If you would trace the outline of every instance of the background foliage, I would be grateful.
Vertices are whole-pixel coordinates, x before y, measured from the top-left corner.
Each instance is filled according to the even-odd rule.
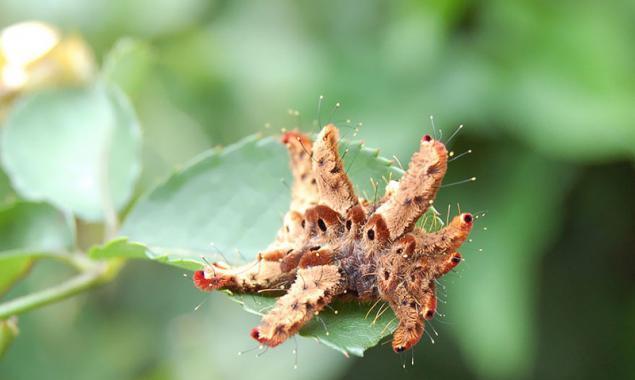
[[[74,274],[64,260],[81,269],[85,263],[74,258],[74,239],[83,251],[117,229],[112,216],[130,216],[123,231],[153,235],[143,224],[130,222],[139,212],[134,206],[140,196],[207,149],[229,145],[257,131],[266,135],[301,124],[305,130],[313,130],[318,95],[327,96],[321,118],[364,123],[358,135],[370,146],[382,148],[382,155],[407,161],[421,135],[430,131],[429,115],[434,114],[446,137],[460,122],[466,126],[453,145],[457,152],[470,149],[475,153],[452,163],[446,182],[477,176],[477,183],[443,189],[436,205],[445,215],[445,204],[486,213],[464,254],[466,262],[445,281],[448,302],[440,305],[444,317],[432,322],[438,332],[415,348],[415,367],[400,368],[412,358],[392,354],[387,344],[368,351],[364,359],[347,358],[308,339],[299,339],[299,368],[293,370],[292,342],[257,358],[254,351],[237,357],[236,352],[254,347],[246,332],[257,320],[221,294],[201,295],[182,276],[183,270],[144,261],[127,262],[116,279],[99,289],[19,316],[20,333],[0,362],[0,378],[15,379],[169,379],[286,378],[333,379],[400,375],[405,378],[627,378],[635,376],[635,280],[634,163],[635,153],[635,52],[632,48],[635,10],[632,2],[430,1],[265,2],[184,0],[82,1],[0,0],[0,27],[35,18],[57,25],[67,37],[62,52],[80,51],[82,37],[92,53],[80,53],[87,65],[60,69],[56,79],[0,103],[0,118],[3,122],[2,163],[10,178],[0,177],[0,294],[8,287],[7,272],[29,275],[1,297],[0,302],[55,285]],[[19,110],[48,96],[69,110],[46,122],[50,128],[42,128],[37,114]],[[77,162],[95,176],[68,176],[49,168]],[[238,186],[251,170],[235,159],[236,173],[226,183]],[[279,178],[287,175],[285,165],[274,167],[270,185],[287,192]],[[13,334],[15,320],[0,324],[0,340]],[[80,95],[72,80],[92,85]],[[62,252],[61,260],[33,260]],[[300,118],[288,115],[288,108],[301,110]],[[138,247],[126,245],[129,255],[138,255]],[[226,189],[210,187],[205,197]],[[343,103],[331,118],[334,102]],[[168,226],[154,236],[164,239]],[[102,178],[109,179],[105,198]]]

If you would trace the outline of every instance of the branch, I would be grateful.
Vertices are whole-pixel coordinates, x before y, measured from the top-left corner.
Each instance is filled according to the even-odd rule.
[[[120,268],[123,261],[114,260],[106,263],[100,263],[91,267],[84,272],[60,284],[35,293],[29,294],[4,303],[0,304],[0,320],[5,319],[11,316],[20,314],[45,305],[62,300],[107,282],[114,277]]]

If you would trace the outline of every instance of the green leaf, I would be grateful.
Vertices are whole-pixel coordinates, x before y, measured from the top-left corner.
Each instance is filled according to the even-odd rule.
[[[122,38],[116,42],[114,46],[108,53],[104,60],[102,71],[103,76],[112,83],[116,84],[130,96],[134,98],[139,92],[144,82],[147,78],[152,68],[153,60],[153,55],[150,46],[139,40],[132,38]]]
[[[341,352],[346,356],[353,355],[362,357],[365,350],[378,344],[382,338],[393,332],[397,325],[394,314],[385,304],[381,308],[378,303],[373,309],[369,311],[372,305],[349,302],[336,302],[319,314],[319,318],[314,318],[301,330],[300,335],[317,339],[322,344]],[[241,304],[246,311],[258,315],[263,315],[272,307],[276,300],[275,298],[249,294],[232,295],[231,299]]]
[[[9,348],[11,344],[18,334],[19,332],[17,324],[17,317],[13,317],[7,320],[0,320],[0,360]]]
[[[124,258],[133,259],[150,259],[155,261],[169,264],[193,271],[201,268],[201,262],[197,259],[190,259],[186,257],[171,257],[166,255],[156,254],[148,249],[145,245],[135,242],[131,242],[125,237],[118,237],[103,245],[94,246],[89,250],[88,255],[94,259]]]
[[[0,295],[4,294],[16,283],[21,279],[25,277],[28,272],[31,268],[34,260],[30,257],[14,257],[2,259],[0,255]]]
[[[139,159],[141,135],[135,114],[124,94],[115,88],[102,83],[87,87],[49,90],[24,97],[12,108],[3,131],[1,158],[5,169],[18,193],[25,198],[32,200],[45,200],[62,209],[71,211],[90,222],[103,219],[104,210],[121,209],[129,199],[140,170]]]
[[[88,252],[89,256],[95,259],[102,259],[115,257],[134,258],[146,258],[146,247],[141,244],[129,242],[127,238],[121,237],[112,240],[104,245],[92,247]]]
[[[49,254],[64,254],[59,252],[69,249],[74,241],[74,231],[72,221],[51,206],[43,203],[19,202],[0,210],[0,295],[4,293],[29,270],[35,258]]]
[[[10,180],[4,171],[0,170],[0,206],[3,206],[15,202],[17,198],[15,192],[11,186]]]
[[[162,258],[170,263],[185,259],[193,260],[202,264],[201,255],[220,258],[211,245],[212,241],[217,248],[237,259],[233,249],[240,249],[246,258],[254,258],[257,252],[267,245],[274,236],[289,202],[289,192],[283,180],[288,184],[290,179],[284,147],[270,138],[264,139],[251,137],[221,151],[212,151],[201,156],[183,170],[179,171],[140,200],[131,211],[122,228],[121,234],[146,245],[156,258]]]
[[[397,180],[403,175],[404,171],[394,166],[392,161],[379,156],[379,149],[366,148],[361,141],[349,142],[343,140],[340,146],[340,155],[344,157],[345,165],[348,175],[351,179],[355,187],[357,194],[371,201],[379,197],[383,194],[386,183],[392,179]]]

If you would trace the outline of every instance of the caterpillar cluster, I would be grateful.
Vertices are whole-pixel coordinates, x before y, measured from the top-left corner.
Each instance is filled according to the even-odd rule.
[[[288,148],[293,179],[290,208],[274,242],[259,254],[256,261],[232,268],[224,262],[211,263],[193,275],[195,286],[204,291],[228,289],[234,292],[250,293],[265,289],[279,288],[287,291],[252,331],[251,336],[262,344],[273,347],[287,340],[330,303],[337,298],[367,302],[383,300],[389,304],[399,321],[391,344],[395,352],[407,351],[422,338],[426,321],[435,317],[437,305],[434,282],[462,261],[458,250],[465,241],[473,225],[471,213],[461,213],[439,231],[429,232],[415,223],[432,204],[447,170],[448,152],[444,144],[426,134],[420,141],[418,151],[413,154],[408,169],[399,182],[391,180],[382,199],[371,202],[356,195],[338,152],[339,131],[332,123],[323,128],[313,143],[308,136],[296,131],[285,132],[281,140]]]

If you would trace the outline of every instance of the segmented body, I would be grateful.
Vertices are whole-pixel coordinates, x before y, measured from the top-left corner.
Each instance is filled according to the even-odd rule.
[[[252,336],[261,343],[273,347],[289,338],[336,297],[365,301],[386,300],[400,321],[393,335],[393,350],[400,352],[410,348],[419,341],[423,333],[425,320],[432,319],[436,312],[435,280],[459,264],[462,256],[456,251],[466,239],[472,227],[472,216],[468,213],[460,214],[438,232],[427,232],[415,224],[432,203],[447,169],[448,152],[443,144],[427,135],[421,139],[419,150],[413,155],[407,171],[399,182],[390,182],[382,199],[374,204],[357,197],[338,153],[339,131],[332,125],[327,125],[319,134],[315,143],[299,132],[287,132],[281,140],[288,147],[293,178],[291,206],[274,242],[251,263],[233,269],[224,263],[214,263],[194,274],[195,285],[202,290],[229,289],[235,292],[254,292],[265,289],[282,289],[286,291],[252,332]]]

